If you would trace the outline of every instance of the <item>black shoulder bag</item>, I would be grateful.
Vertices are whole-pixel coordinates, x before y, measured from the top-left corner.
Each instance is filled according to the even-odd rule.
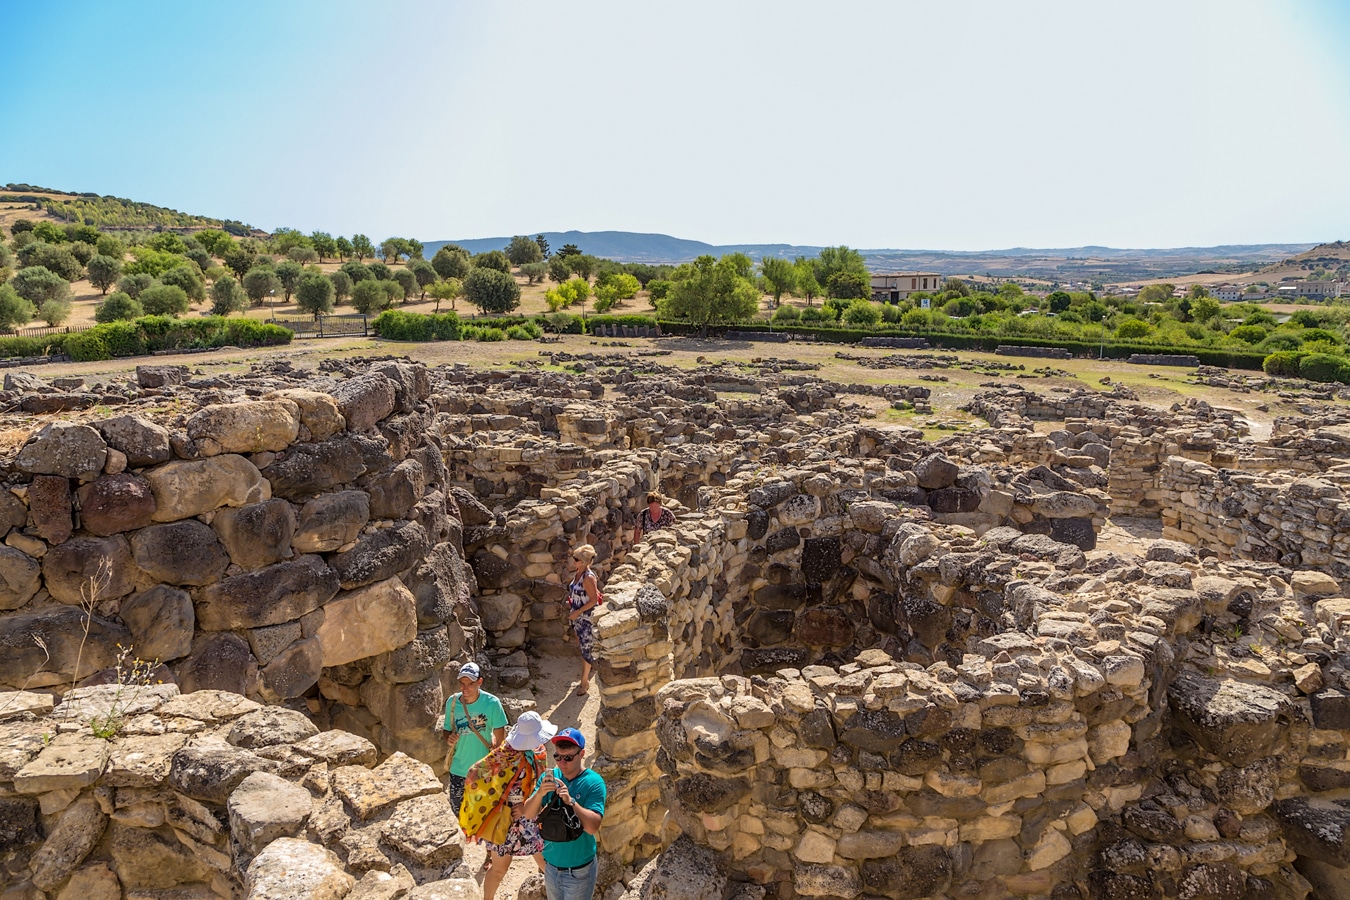
[[[555,792],[548,803],[543,807],[538,818],[541,835],[545,841],[557,843],[577,840],[584,832],[579,817],[571,807],[563,803]]]

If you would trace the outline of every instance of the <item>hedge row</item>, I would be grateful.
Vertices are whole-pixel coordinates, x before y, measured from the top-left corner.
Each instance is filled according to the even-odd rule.
[[[432,341],[459,340],[473,334],[480,335],[498,331],[508,335],[513,328],[526,331],[547,330],[580,335],[599,327],[658,327],[655,317],[638,315],[598,315],[584,319],[568,313],[526,316],[461,319],[453,312],[438,314],[411,313],[398,310],[385,310],[370,323],[376,335],[386,339],[410,341]]]
[[[1100,343],[1074,340],[940,333],[895,328],[863,329],[805,326],[774,326],[754,324],[729,326],[721,329],[709,329],[714,333],[720,333],[728,328],[743,332],[789,333],[813,337],[817,340],[835,343],[854,343],[866,337],[920,337],[928,340],[934,347],[992,352],[1000,345],[1065,348],[1077,356],[1122,359],[1136,353],[1194,355],[1204,364],[1235,368],[1261,370],[1266,353],[1197,347],[1176,347],[1135,343]],[[664,333],[696,333],[698,328],[687,323],[662,321],[660,325]]]
[[[276,346],[290,343],[294,332],[279,326],[243,317],[209,317],[197,319],[177,319],[165,316],[148,316],[131,321],[112,322],[96,326],[84,332],[64,336],[64,350],[72,360],[86,361],[145,355],[155,352],[235,346],[240,347]]]
[[[28,337],[14,336],[0,337],[0,358],[35,357],[58,355],[62,352],[63,342],[72,335],[62,333],[38,337]]]

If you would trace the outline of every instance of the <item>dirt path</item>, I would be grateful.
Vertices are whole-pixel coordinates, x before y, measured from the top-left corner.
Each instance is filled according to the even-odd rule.
[[[577,727],[588,742],[586,758],[591,760],[597,751],[594,742],[596,733],[595,722],[599,707],[599,687],[594,677],[588,696],[582,698],[576,697],[574,692],[580,677],[581,656],[544,655],[530,661],[533,678],[530,688],[500,691],[501,696],[534,700],[539,714],[560,728]],[[528,858],[515,859],[495,895],[502,900],[514,900],[523,884],[538,871],[535,861]],[[481,886],[483,879],[481,869],[487,852],[480,844],[466,847],[464,865],[476,874],[475,879]]]

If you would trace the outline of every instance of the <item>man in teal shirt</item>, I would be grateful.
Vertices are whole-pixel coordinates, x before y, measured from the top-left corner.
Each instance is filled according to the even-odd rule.
[[[456,815],[462,803],[465,787],[465,778],[473,764],[485,757],[490,749],[503,741],[508,721],[501,703],[497,697],[481,689],[483,680],[477,663],[469,662],[460,667],[458,678],[461,691],[447,700],[443,728],[449,741],[449,734],[458,733],[459,737],[449,766],[447,792]]]
[[[577,815],[583,830],[577,839],[565,842],[545,840],[543,854],[545,861],[545,886],[548,900],[592,900],[598,873],[596,836],[604,814],[607,791],[603,778],[583,765],[585,738],[576,728],[567,728],[559,732],[552,740],[555,767],[543,773],[533,794],[525,801],[524,816],[537,817],[554,794]]]

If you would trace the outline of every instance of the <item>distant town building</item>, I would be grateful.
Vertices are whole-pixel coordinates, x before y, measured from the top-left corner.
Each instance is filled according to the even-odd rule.
[[[1292,283],[1296,296],[1321,300],[1338,298],[1344,293],[1346,286],[1345,282],[1313,280],[1302,280]],[[1283,285],[1280,290],[1284,290]]]
[[[871,275],[872,299],[893,302],[898,302],[905,299],[912,293],[920,291],[937,292],[942,290],[946,277],[940,274],[929,272],[904,272],[900,273],[880,273]]]
[[[1231,284],[1222,284],[1208,287],[1207,289],[1212,296],[1221,301],[1230,302],[1242,300],[1243,296],[1244,286]]]

